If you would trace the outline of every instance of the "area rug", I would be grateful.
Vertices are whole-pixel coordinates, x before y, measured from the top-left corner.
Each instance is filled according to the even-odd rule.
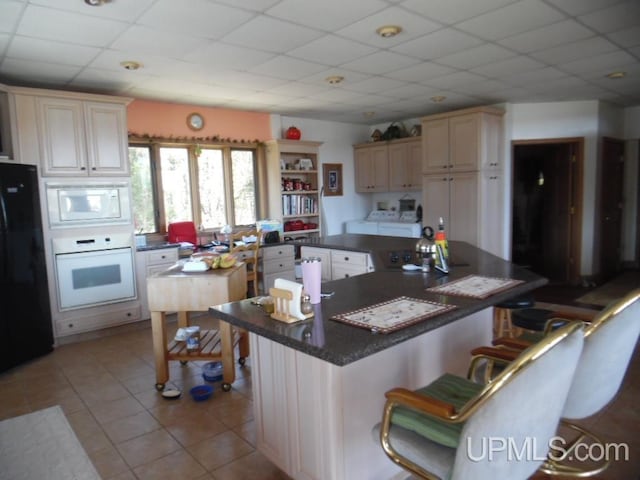
[[[0,480],[32,480],[36,479],[57,480],[99,480],[101,479],[68,422],[62,410],[58,405],[28,414],[0,421]]]
[[[576,299],[576,302],[591,305],[606,306],[611,302],[619,299],[632,290],[636,288],[640,288],[640,272],[636,271],[628,271],[621,274],[612,280],[582,296]]]

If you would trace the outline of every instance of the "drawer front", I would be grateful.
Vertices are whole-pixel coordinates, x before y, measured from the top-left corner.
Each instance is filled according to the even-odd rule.
[[[85,332],[96,330],[113,326],[134,322],[141,319],[141,309],[139,304],[126,308],[115,308],[107,313],[71,318],[59,319],[55,321],[56,336],[60,337]]]
[[[175,265],[172,263],[168,263],[163,265],[161,264],[149,266],[147,268],[147,277],[149,277],[157,273],[159,273],[169,269],[172,265]]]
[[[295,269],[295,263],[293,257],[288,258],[279,258],[268,260],[263,260],[262,265],[262,271],[264,275],[268,275],[272,273],[288,271],[291,271]]]
[[[241,251],[233,254],[239,262],[240,261],[244,261],[248,258],[253,258],[254,254],[252,251]]]
[[[178,248],[166,248],[168,249],[163,249],[148,251],[146,255],[147,259],[147,265],[152,265],[166,263],[175,263],[178,259]]]
[[[276,245],[278,246],[263,247],[262,257],[265,261],[273,259],[291,257],[289,258],[294,259],[295,254],[293,245]]]
[[[347,263],[334,263],[332,266],[332,279],[335,280],[351,277],[367,273],[366,266],[354,265]]]
[[[336,250],[332,250],[331,255],[332,264],[340,263],[363,267],[363,274],[365,270],[366,272],[368,254],[364,253],[348,251]]]

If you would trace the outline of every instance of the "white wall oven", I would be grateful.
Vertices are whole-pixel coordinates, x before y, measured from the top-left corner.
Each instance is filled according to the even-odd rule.
[[[136,298],[132,243],[131,233],[115,233],[81,237],[53,238],[53,245],[57,282],[59,307],[61,311],[131,300]]]
[[[130,190],[127,182],[115,182],[109,183],[101,182],[68,183],[46,182],[45,186],[50,227],[54,228],[96,225],[104,225],[127,224],[131,223],[131,213]]]

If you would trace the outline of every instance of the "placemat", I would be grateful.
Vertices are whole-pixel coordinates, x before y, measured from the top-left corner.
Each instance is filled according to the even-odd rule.
[[[483,299],[502,291],[507,290],[525,281],[506,278],[491,277],[476,275],[469,275],[462,278],[439,286],[426,289],[429,292],[448,295],[461,296],[479,299]]]
[[[412,298],[403,296],[346,313],[335,315],[331,319],[370,330],[374,333],[388,333],[408,326],[456,308],[454,305],[447,305],[420,299]]]

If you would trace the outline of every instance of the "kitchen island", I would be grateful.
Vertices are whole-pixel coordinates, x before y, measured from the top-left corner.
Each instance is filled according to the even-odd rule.
[[[303,479],[389,479],[400,470],[385,456],[370,430],[381,418],[385,391],[397,386],[416,388],[427,384],[445,371],[464,375],[468,365],[470,348],[491,341],[492,305],[536,288],[546,283],[544,278],[465,243],[450,242],[452,265],[450,273],[445,276],[436,272],[406,271],[389,261],[390,252],[412,251],[416,240],[348,234],[321,238],[313,241],[315,247],[357,251],[371,254],[375,272],[323,284],[323,289],[336,292],[314,307],[314,318],[288,325],[272,319],[248,300],[213,306],[209,311],[216,317],[251,332],[252,375],[258,449],[291,477]],[[404,296],[457,307],[446,312],[388,334],[380,334],[330,319],[331,317]],[[522,282],[511,288],[482,299],[432,293],[425,290],[469,275],[515,279]]]

